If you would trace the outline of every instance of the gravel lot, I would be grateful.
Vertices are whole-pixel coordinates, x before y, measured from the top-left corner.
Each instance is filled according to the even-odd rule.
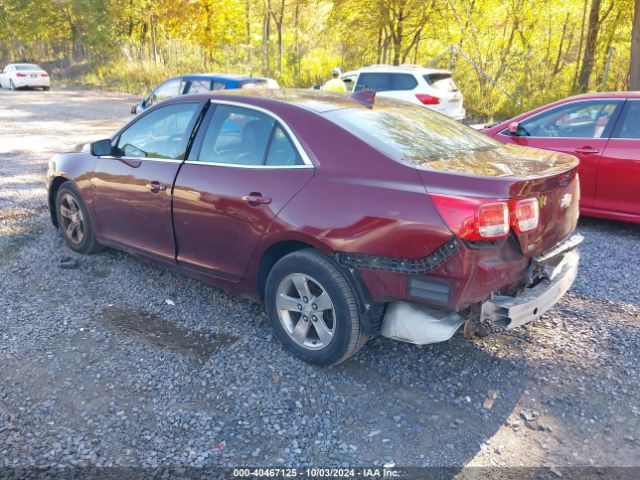
[[[273,336],[261,307],[112,249],[86,258],[69,251],[50,223],[46,206],[44,181],[48,156],[86,141],[103,138],[128,119],[133,97],[82,90],[10,92],[0,91],[0,296],[3,314],[0,318],[0,467],[73,465],[122,466],[333,466],[380,465],[393,460],[397,466],[640,466],[640,287],[640,226],[583,218],[578,229],[586,237],[581,270],[576,285],[556,308],[535,324],[504,334],[470,342],[459,335],[447,343],[419,347],[379,338],[371,340],[354,360],[332,369],[314,368],[288,355]],[[79,268],[65,271],[58,264],[63,255],[79,259]]]

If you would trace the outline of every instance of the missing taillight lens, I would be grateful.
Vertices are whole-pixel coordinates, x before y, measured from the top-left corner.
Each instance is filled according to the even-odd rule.
[[[513,200],[511,207],[513,221],[512,222],[516,232],[521,233],[532,231],[538,227],[539,221],[539,201],[535,198],[528,198],[530,199],[518,200]]]
[[[416,94],[416,98],[423,104],[426,105],[436,105],[440,103],[441,99],[438,97],[426,94]]]
[[[509,207],[507,201],[490,201],[483,199],[434,194],[429,194],[440,214],[447,225],[458,237],[468,240],[495,240],[504,238],[508,235],[510,227],[509,216]]]

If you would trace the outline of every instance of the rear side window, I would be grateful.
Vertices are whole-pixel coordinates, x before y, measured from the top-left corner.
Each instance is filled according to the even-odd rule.
[[[418,84],[414,76],[409,74],[391,73],[374,73],[366,72],[360,74],[357,85],[356,90],[373,90],[377,92],[380,91],[400,91],[413,90]]]
[[[622,118],[619,125],[616,129],[616,131],[612,137],[626,139],[640,139],[640,101],[628,101]]]
[[[235,165],[263,165],[267,148],[275,122],[273,118],[265,114],[249,109],[224,105],[218,105],[208,126],[199,155],[199,161],[211,163]]]
[[[271,166],[287,166],[300,165],[303,163],[301,160],[297,151],[286,134],[280,126],[276,126],[273,132],[270,144],[269,151],[267,155],[265,164]]]
[[[497,149],[501,144],[477,131],[431,111],[417,106],[388,101],[378,101],[372,109],[362,108],[346,108],[327,112],[325,116],[367,143],[395,160],[410,163],[416,165],[456,157],[464,158],[465,154],[483,150]]]
[[[428,74],[423,77],[425,80],[431,87],[441,91],[448,92],[452,92],[459,91],[451,76],[451,74],[447,73],[434,73],[432,74]]]
[[[208,92],[210,89],[210,83],[212,83],[208,80],[192,80],[189,88],[188,93],[199,93]]]
[[[118,155],[128,157],[166,159],[184,159],[186,147],[191,131],[189,127],[194,117],[200,110],[200,103],[181,103],[161,107],[142,117],[121,133],[117,146]]]

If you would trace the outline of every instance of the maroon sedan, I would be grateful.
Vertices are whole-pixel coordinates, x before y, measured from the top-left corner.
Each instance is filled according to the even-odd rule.
[[[212,284],[264,302],[277,336],[290,351],[307,361],[322,365],[336,364],[352,356],[368,338],[378,334],[419,344],[448,340],[463,324],[466,335],[483,334],[528,323],[550,309],[572,284],[577,273],[579,236],[571,236],[578,218],[577,160],[574,156],[504,145],[436,113],[392,100],[374,101],[365,94],[351,98],[325,92],[275,90],[182,96],[160,103],[137,117],[109,139],[95,142],[82,151],[55,156],[50,162],[47,184],[52,219],[74,251],[93,253],[105,246],[126,250]]]
[[[640,92],[618,92],[580,95],[555,102],[501,123],[483,129],[484,133],[503,143],[508,143],[569,153],[577,156],[580,160],[579,174],[581,187],[580,210],[583,215],[640,223],[640,197],[637,192],[640,181]]]

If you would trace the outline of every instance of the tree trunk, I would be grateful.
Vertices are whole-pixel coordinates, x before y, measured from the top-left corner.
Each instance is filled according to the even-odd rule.
[[[598,32],[600,25],[600,8],[602,0],[592,0],[588,23],[587,34],[581,68],[578,80],[578,91],[585,92],[588,88],[590,79],[593,68]]]
[[[246,33],[247,55],[247,65],[252,69],[251,63],[252,59],[251,44],[251,22],[250,11],[251,13],[250,4],[250,0],[246,0]]]
[[[640,90],[640,0],[635,0],[635,12],[633,22],[631,49],[631,57],[629,77],[630,77],[629,84],[629,90]]]

